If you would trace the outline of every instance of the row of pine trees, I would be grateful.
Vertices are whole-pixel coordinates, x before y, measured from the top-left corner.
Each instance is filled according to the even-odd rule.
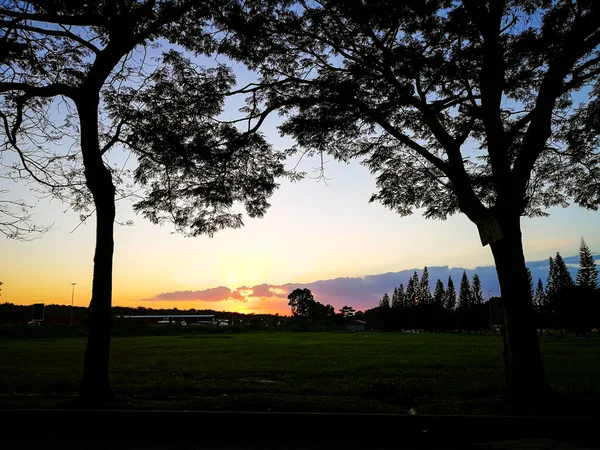
[[[489,328],[490,320],[489,310],[484,300],[480,278],[476,273],[470,281],[464,270],[458,293],[457,292],[452,277],[448,277],[447,286],[438,278],[433,294],[429,287],[429,277],[428,268],[424,267],[421,278],[415,270],[405,289],[403,284],[395,288],[391,297],[386,293],[381,300],[378,307],[365,313],[377,327],[386,330],[413,330],[446,331],[454,330],[477,331],[485,328]]]
[[[458,299],[458,307],[469,308],[467,307],[483,304],[484,299],[483,296],[481,282],[479,276],[475,273],[471,282],[464,270],[457,299],[455,286],[451,276],[448,277],[447,287],[444,286],[443,281],[438,278],[433,295],[429,287],[429,279],[428,268],[424,267],[422,276],[420,280],[417,272],[415,271],[407,284],[405,289],[403,284],[395,288],[391,299],[386,292],[379,303],[379,307],[386,308],[395,308],[406,307],[418,304],[431,304],[441,308],[452,310],[456,308]]]
[[[541,333],[545,330],[552,334],[551,330],[558,331],[562,337],[565,331],[572,331],[578,333],[585,333],[594,328],[600,328],[600,294],[598,282],[598,270],[591,251],[582,238],[579,254],[579,267],[574,281],[568,268],[559,252],[554,258],[549,257],[549,272],[545,286],[539,278],[534,292],[533,283],[530,276],[530,282],[536,314],[537,326]]]
[[[380,301],[378,307],[365,311],[365,317],[374,327],[386,330],[463,331],[477,331],[490,328],[494,324],[502,323],[501,298],[492,299],[491,304],[485,303],[480,278],[476,273],[470,281],[465,270],[457,293],[452,277],[448,277],[446,285],[438,278],[433,294],[429,287],[429,274],[426,266],[420,279],[416,270],[405,287],[403,284],[395,288],[391,297],[386,293]],[[600,325],[600,292],[598,288],[598,272],[592,253],[582,238],[579,255],[579,267],[575,282],[559,252],[548,260],[550,267],[546,285],[539,278],[535,291],[531,272],[527,268],[536,314],[536,326],[541,330],[556,330],[563,336],[565,330],[584,333]]]

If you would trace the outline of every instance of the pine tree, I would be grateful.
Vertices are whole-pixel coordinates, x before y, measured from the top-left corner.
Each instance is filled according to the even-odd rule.
[[[469,280],[465,270],[463,272],[460,286],[459,295],[459,308],[466,309],[470,306],[471,302],[471,288]]]
[[[395,286],[391,301],[391,307],[394,308],[398,307],[399,305],[398,292],[398,288],[396,287]]]
[[[543,306],[545,303],[545,299],[546,295],[545,293],[543,284],[541,279],[538,279],[538,281],[536,289],[533,298],[534,302],[534,306],[535,305],[539,307]]]
[[[432,303],[432,298],[431,291],[429,285],[429,278],[428,269],[425,265],[423,272],[420,283],[419,291],[419,301],[425,304],[429,304]]]
[[[398,294],[399,306],[406,306],[406,296],[405,292],[404,285],[401,283],[398,289]]]
[[[445,295],[445,291],[443,283],[439,278],[436,283],[435,290],[433,296],[433,302],[436,307],[440,308],[444,306]]]
[[[589,248],[582,237],[579,252],[579,267],[576,278],[577,285],[591,289],[598,289],[598,270],[596,266],[594,258]]]
[[[446,293],[445,298],[445,305],[446,309],[451,310],[455,309],[456,303],[456,290],[452,279],[450,275],[448,278]]]
[[[386,293],[385,293],[379,304],[379,307],[385,309],[390,308],[390,299],[388,294]]]
[[[546,284],[546,298],[553,298],[555,294],[556,290],[555,281],[555,264],[554,260],[551,256],[549,259],[549,271]]]
[[[574,283],[571,275],[559,252],[557,252],[554,262],[554,281],[555,285],[559,290],[563,290],[574,285]]]
[[[407,305],[411,306],[418,301],[419,293],[419,280],[417,272],[415,271],[412,276],[409,280],[406,290],[405,301]]]
[[[528,278],[529,285],[532,298],[533,298],[534,294],[534,284],[531,271],[527,266],[526,270]]]
[[[484,299],[483,295],[481,282],[478,274],[474,274],[471,285],[471,300],[474,305],[479,305],[483,304]]]

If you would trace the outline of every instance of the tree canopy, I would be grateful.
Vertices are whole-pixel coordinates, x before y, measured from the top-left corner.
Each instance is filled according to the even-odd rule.
[[[326,152],[344,160],[359,156],[377,176],[378,193],[372,197],[404,216],[418,207],[426,217],[443,218],[460,210],[476,223],[486,218],[495,209],[507,208],[521,215],[543,216],[547,207],[573,202],[595,209],[600,201],[598,178],[600,159],[597,148],[599,91],[596,81],[600,70],[600,6],[594,1],[447,1],[354,1],[328,0],[316,2],[260,0],[235,4],[223,14],[223,20],[240,33],[230,35],[223,48],[233,56],[243,60],[262,74],[261,84],[246,87],[253,113],[250,117],[260,123],[271,112],[280,111],[286,117],[280,131],[294,137],[300,149],[317,152]]]
[[[178,230],[190,235],[211,234],[222,228],[242,226],[242,214],[230,211],[236,202],[244,205],[249,217],[263,216],[269,205],[266,200],[276,187],[275,178],[284,174],[282,162],[284,155],[273,150],[259,134],[246,135],[230,124],[220,123],[214,119],[221,113],[226,95],[234,86],[235,78],[230,69],[222,65],[206,68],[193,63],[188,55],[172,48],[189,49],[196,54],[211,54],[216,42],[210,35],[211,4],[181,0],[134,2],[109,2],[96,0],[92,2],[20,2],[4,1],[0,9],[1,31],[6,45],[0,58],[0,114],[4,152],[12,151],[16,156],[6,172],[14,178],[24,175],[37,181],[48,190],[81,210],[89,207],[92,201],[84,179],[85,157],[77,150],[81,147],[80,124],[81,106],[93,92],[99,97],[98,153],[109,163],[111,151],[128,150],[138,164],[131,174],[109,166],[114,184],[123,188],[122,195],[131,195],[126,183],[136,182],[142,189],[135,191],[135,209],[154,222],[172,221]],[[136,49],[159,55],[150,61],[135,54]]]

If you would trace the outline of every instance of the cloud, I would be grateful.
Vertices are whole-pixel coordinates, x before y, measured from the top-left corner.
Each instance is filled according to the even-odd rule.
[[[260,298],[267,297],[272,297],[273,293],[270,289],[270,285],[268,284],[263,284],[259,285],[256,285],[251,288],[253,292],[252,295],[254,297],[262,297]]]
[[[325,304],[332,304],[337,310],[345,305],[364,310],[375,307],[385,292],[391,294],[395,288],[402,283],[406,287],[409,279],[415,271],[422,277],[422,269],[413,268],[397,272],[392,272],[361,277],[343,277],[306,283],[289,283],[282,285],[261,284],[250,287],[242,286],[234,290],[222,286],[210,289],[195,291],[180,291],[160,294],[150,300],[164,300],[181,301],[194,300],[212,302],[231,300],[242,302],[249,302],[249,309],[278,311],[288,313],[287,294],[297,288],[307,288],[311,290],[316,300]],[[445,286],[450,275],[458,288],[464,269],[471,280],[476,272],[481,280],[484,297],[500,295],[498,279],[494,265],[465,269],[460,267],[432,266],[428,268],[430,290],[434,290],[437,279],[441,279]],[[532,273],[535,284],[539,277],[545,283],[548,273],[548,260],[526,262]],[[578,256],[569,256],[563,258],[568,265],[571,274],[575,277],[577,269],[573,263],[578,260]],[[596,261],[600,258],[595,256]]]
[[[228,287],[220,286],[219,287],[202,290],[190,291],[180,291],[168,292],[159,294],[152,298],[145,300],[154,301],[194,301],[217,302],[228,300],[247,301],[242,296],[232,292]]]

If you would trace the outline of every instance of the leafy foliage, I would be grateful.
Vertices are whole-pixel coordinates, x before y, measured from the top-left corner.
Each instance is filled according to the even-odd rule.
[[[289,303],[293,316],[300,319],[316,322],[331,319],[335,316],[335,311],[332,305],[325,305],[315,300],[310,289],[304,288],[297,288],[288,295]]]
[[[297,288],[292,291],[288,296],[289,303],[287,304],[291,307],[292,315],[297,316],[308,317],[313,303],[315,302],[314,297],[309,289],[305,288],[303,289]]]
[[[157,37],[167,38],[165,44],[177,44],[198,54],[213,52],[216,42],[210,33],[211,3],[180,0],[148,1],[122,4],[100,1],[67,3],[57,0],[50,2],[27,2],[4,1],[0,7],[0,26],[8,45],[0,58],[0,113],[5,151],[15,151],[18,160],[8,167],[10,176],[18,177],[24,174],[39,182],[48,191],[80,209],[87,209],[91,201],[85,183],[80,146],[80,118],[74,107],[80,98],[100,96],[100,120],[98,134],[99,154],[107,163],[113,150],[119,148],[132,151],[139,163],[132,174],[110,167],[114,184],[121,185],[121,196],[132,195],[132,182],[138,182],[144,190],[134,192],[139,200],[134,208],[155,223],[173,221],[176,229],[189,235],[212,234],[220,229],[242,226],[242,213],[231,209],[237,204],[243,205],[250,217],[262,217],[269,205],[267,199],[277,187],[275,178],[284,175],[282,154],[274,151],[259,134],[241,132],[232,125],[220,123],[214,119],[222,112],[226,93],[236,84],[230,69],[222,65],[209,69],[195,65],[179,51],[169,50],[153,63],[156,68],[151,74],[146,72],[149,62],[135,55],[136,49],[158,48]],[[62,105],[64,123],[57,125],[55,107]],[[66,140],[73,145],[54,146]]]
[[[139,163],[134,172],[134,179],[147,189],[147,197],[135,204],[135,208],[156,224],[170,219],[179,230],[193,235],[206,234],[212,235],[222,228],[239,228],[242,224],[242,214],[230,212],[235,203],[242,203],[250,217],[262,217],[269,206],[267,199],[277,187],[275,179],[284,175],[283,163],[284,155],[273,150],[260,135],[242,133],[232,125],[217,122],[215,118],[223,108],[224,94],[233,88],[235,79],[230,70],[222,65],[212,69],[199,68],[179,53],[171,51],[164,56],[164,65],[148,78],[149,86],[142,90],[128,90],[127,94],[111,96],[111,113],[123,119],[125,136],[121,141],[134,151]]]
[[[262,73],[262,84],[247,86],[250,118],[260,123],[270,112],[279,111],[287,118],[279,130],[295,138],[300,149],[312,152],[327,152],[342,160],[358,157],[377,175],[378,192],[371,197],[404,216],[419,208],[429,218],[444,218],[460,210],[475,222],[501,210],[514,215],[544,216],[546,208],[574,201],[585,208],[596,208],[600,202],[598,184],[600,169],[597,75],[600,71],[600,5],[589,0],[533,2],[529,0],[487,2],[434,0],[425,2],[355,1],[328,0],[317,2],[260,0],[235,3],[224,9],[220,20],[233,31],[222,44],[222,49]],[[580,95],[591,86],[589,101]]]

